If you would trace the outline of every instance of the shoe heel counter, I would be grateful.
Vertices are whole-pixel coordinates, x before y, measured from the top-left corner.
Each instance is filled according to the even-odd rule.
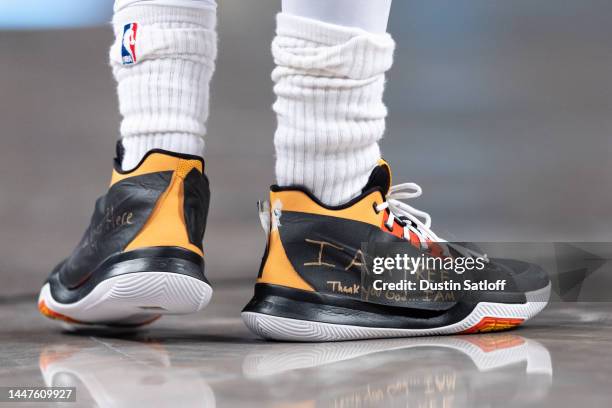
[[[210,189],[208,179],[200,168],[194,167],[188,171],[183,179],[183,216],[186,226],[187,235],[190,243],[197,246],[201,250],[203,249],[202,245],[205,232],[210,201]]]
[[[125,247],[125,252],[138,249],[152,247],[177,247],[186,249],[203,257],[202,239],[204,232],[209,202],[209,190],[208,181],[203,172],[203,165],[201,160],[176,158],[172,177],[169,185],[165,192],[159,197],[152,212],[144,226],[130,243]]]
[[[332,208],[318,202],[305,192],[293,189],[271,191],[270,195],[268,256],[263,259],[258,282],[277,284],[322,292],[328,291],[337,282],[347,287],[354,287],[361,282],[362,243],[367,242],[373,230],[378,231],[382,222],[383,214],[375,211],[373,205],[377,202],[382,202],[381,192],[374,191],[360,200],[349,205]]]
[[[270,224],[268,230],[268,239],[265,251],[260,266],[257,283],[262,283],[275,285],[310,291],[314,291],[314,288],[303,279],[294,268],[287,256],[279,231],[280,223],[275,221],[274,214],[275,208],[270,208]],[[275,194],[272,193],[270,202],[274,203]]]

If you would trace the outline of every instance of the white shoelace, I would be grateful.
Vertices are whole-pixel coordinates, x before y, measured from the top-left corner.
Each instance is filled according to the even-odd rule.
[[[389,190],[386,196],[386,201],[375,206],[376,211],[389,210],[389,215],[385,223],[386,227],[391,231],[396,218],[404,225],[404,236],[407,240],[411,232],[415,233],[419,239],[422,249],[427,249],[428,245],[427,240],[440,244],[443,249],[445,256],[450,256],[448,246],[452,246],[456,250],[463,255],[469,257],[484,257],[486,260],[486,256],[464,246],[449,242],[439,237],[432,231],[431,226],[432,222],[431,217],[428,213],[417,209],[402,201],[422,196],[422,189],[418,184],[409,182],[392,186]]]
[[[426,240],[437,241],[441,240],[431,229],[431,218],[429,214],[423,211],[417,209],[401,201],[418,197],[422,195],[422,189],[417,183],[404,183],[395,185],[390,188],[386,197],[387,200],[380,204],[376,205],[376,211],[379,212],[389,208],[389,215],[385,225],[392,231],[395,220],[398,219],[404,224],[404,236],[409,237],[410,230],[417,235],[421,241],[421,245],[427,247]],[[417,228],[409,223],[405,222],[405,218],[416,224]]]

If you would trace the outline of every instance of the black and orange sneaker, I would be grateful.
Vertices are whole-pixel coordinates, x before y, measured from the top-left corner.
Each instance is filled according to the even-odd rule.
[[[365,286],[368,260],[375,256],[368,249],[387,244],[402,248],[401,253],[416,257],[456,258],[463,255],[475,259],[477,251],[447,243],[430,230],[431,220],[429,215],[400,201],[421,195],[420,187],[412,182],[391,187],[391,174],[389,166],[381,160],[360,195],[346,204],[334,207],[323,204],[305,188],[272,186],[269,203],[261,206],[262,225],[268,233],[268,241],[252,299],[242,311],[243,320],[254,333],[269,339],[297,341],[328,341],[494,331],[514,327],[536,315],[548,303],[550,284],[547,274],[538,266],[518,261],[483,258],[483,268],[474,281],[506,281],[503,292],[492,290],[449,292],[440,300],[431,298],[427,289],[414,297],[396,291],[382,290],[380,286]]]
[[[151,149],[134,169],[125,172],[121,167],[122,146],[118,144],[118,152],[108,192],[97,200],[90,224],[79,244],[69,257],[56,266],[41,290],[38,302],[39,310],[47,317],[73,323],[112,325],[140,325],[153,321],[163,314],[181,314],[199,311],[207,305],[212,295],[212,289],[205,277],[202,243],[210,197],[208,180],[204,173],[204,163],[201,157]]]

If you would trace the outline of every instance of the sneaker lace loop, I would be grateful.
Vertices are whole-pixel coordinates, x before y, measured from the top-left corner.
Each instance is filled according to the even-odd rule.
[[[410,182],[392,186],[386,196],[386,201],[375,206],[377,211],[388,209],[389,213],[388,217],[385,223],[388,229],[392,230],[395,220],[404,228],[404,237],[408,237],[411,231],[418,236],[422,249],[428,249],[428,241],[434,242],[441,245],[445,256],[449,256],[450,252],[448,247],[450,246],[462,255],[469,257],[483,257],[486,259],[485,255],[459,244],[449,242],[435,234],[431,228],[432,221],[431,217],[428,213],[418,209],[402,201],[420,197],[422,194],[422,188],[416,183]]]
[[[386,226],[391,230],[395,221],[414,232],[420,237],[434,241],[444,241],[435,234],[431,229],[431,216],[426,212],[417,209],[402,201],[419,197],[422,195],[422,189],[417,183],[402,183],[391,187],[386,197],[386,201],[376,206],[376,211],[381,211],[385,209],[389,209],[389,215],[386,222]],[[407,220],[416,225],[415,229],[413,225],[408,225]]]

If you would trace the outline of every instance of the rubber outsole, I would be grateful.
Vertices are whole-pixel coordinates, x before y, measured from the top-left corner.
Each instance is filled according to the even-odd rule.
[[[164,314],[185,314],[200,311],[208,304],[212,296],[213,291],[209,284],[201,280],[186,275],[168,272],[159,272],[152,271],[125,274],[109,278],[97,284],[94,289],[77,302],[67,304],[58,301],[53,297],[49,283],[45,284],[41,290],[38,301],[39,310],[47,317],[73,324],[120,325],[136,326],[151,323]]]
[[[548,302],[551,288],[550,284],[543,288],[526,294],[527,303],[512,304],[485,302],[478,303],[470,313],[459,322],[440,327],[423,329],[406,329],[371,327],[336,324],[305,320],[301,320],[248,311],[242,312],[242,317],[246,325],[252,332],[265,339],[286,341],[312,342],[358,340],[364,339],[441,335],[498,331],[509,329],[519,325],[532,318],[545,308]]]

